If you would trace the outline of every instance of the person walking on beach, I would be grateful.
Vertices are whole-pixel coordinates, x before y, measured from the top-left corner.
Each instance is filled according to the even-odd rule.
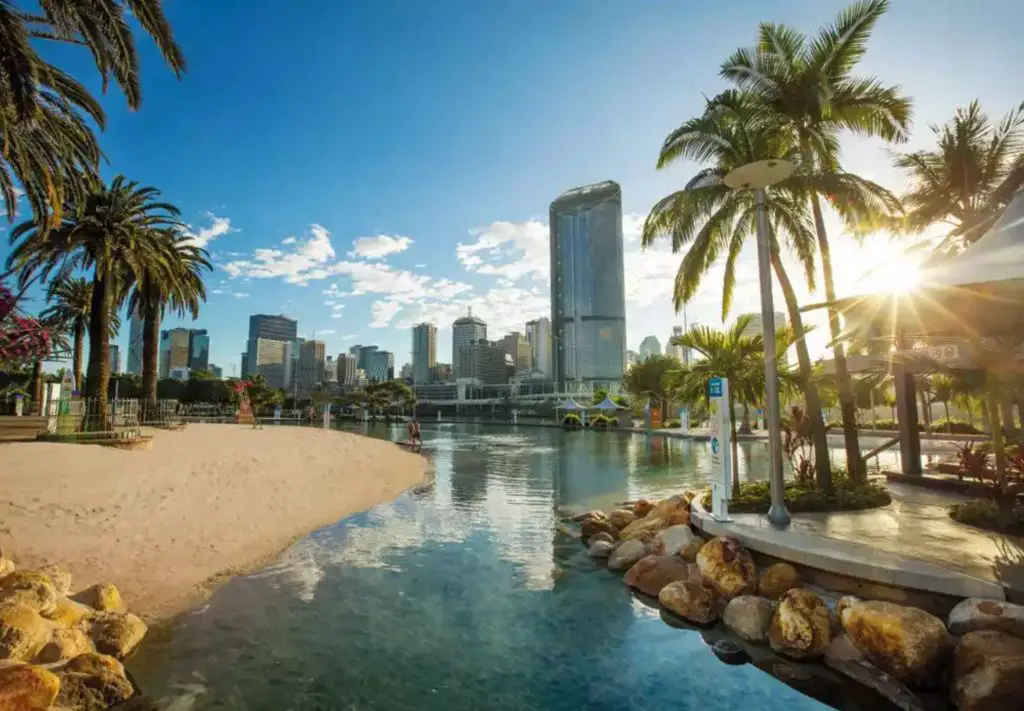
[[[408,422],[408,440],[410,445],[415,445],[417,444],[422,445],[422,440],[420,432],[420,426],[417,419],[413,418]]]

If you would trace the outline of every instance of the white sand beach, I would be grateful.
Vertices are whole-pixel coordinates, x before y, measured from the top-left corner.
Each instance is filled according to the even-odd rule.
[[[103,580],[117,585],[130,608],[151,619],[172,615],[206,597],[216,580],[251,568],[287,547],[295,538],[394,496],[424,480],[427,461],[390,443],[347,433],[311,428],[273,427],[257,430],[247,426],[191,424],[181,432],[157,431],[151,451],[121,451],[98,446],[43,443],[0,444],[0,543],[21,568],[60,561],[72,571],[76,590]]]

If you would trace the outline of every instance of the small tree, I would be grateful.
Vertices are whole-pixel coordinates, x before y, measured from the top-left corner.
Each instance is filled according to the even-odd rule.
[[[996,522],[999,527],[1008,528],[1014,525],[1014,510],[1018,497],[1024,490],[1024,453],[1018,448],[1014,448],[1007,452],[1005,465],[1000,472],[998,467],[993,466],[989,450],[983,447],[975,447],[975,443],[967,442],[957,448],[957,474],[960,479],[969,478],[981,484],[986,488],[989,498],[996,504],[997,510]]]

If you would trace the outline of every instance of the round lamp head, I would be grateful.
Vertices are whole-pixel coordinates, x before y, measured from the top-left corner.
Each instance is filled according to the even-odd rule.
[[[757,189],[766,187],[786,179],[793,173],[794,167],[792,163],[781,159],[771,159],[751,163],[741,166],[731,171],[725,176],[724,181],[728,186],[734,189]]]

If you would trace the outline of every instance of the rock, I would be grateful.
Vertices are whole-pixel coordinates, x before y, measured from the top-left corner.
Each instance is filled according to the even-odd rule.
[[[777,563],[768,567],[761,573],[758,584],[758,592],[763,597],[778,601],[786,591],[795,588],[802,587],[802,582],[795,568],[787,563]]]
[[[726,627],[741,638],[751,643],[763,643],[767,640],[769,631],[776,608],[776,604],[770,600],[750,595],[742,595],[730,600],[725,609],[722,618]]]
[[[99,611],[110,612],[126,612],[126,607],[116,587],[109,583],[101,583],[92,586],[74,595],[72,599]]]
[[[718,601],[714,589],[703,580],[692,579],[670,583],[661,589],[658,598],[661,605],[675,614],[691,622],[699,624],[711,624],[718,618]]]
[[[19,603],[30,607],[42,614],[53,611],[56,603],[57,593],[49,577],[43,573],[29,570],[11,573],[0,580],[0,603]]]
[[[622,543],[611,553],[608,563],[608,568],[612,570],[626,570],[632,566],[647,554],[647,548],[644,542],[640,540],[630,540]]]
[[[856,604],[861,602],[861,598],[851,595],[840,597],[836,604],[835,612],[841,623],[845,609],[846,611]]]
[[[654,537],[654,545],[653,550],[656,555],[676,555],[682,548],[690,543],[696,537],[687,525],[676,525],[657,532]]]
[[[559,522],[556,527],[556,530],[559,534],[572,539],[581,539],[581,532],[570,527],[563,522]]]
[[[731,537],[720,537],[708,541],[697,554],[696,561],[702,575],[722,598],[727,600],[740,595],[754,593],[757,581],[756,568],[750,553],[743,548],[739,541]]]
[[[588,550],[588,555],[595,558],[608,558],[616,548],[616,544],[614,542],[602,540],[595,540],[590,546]]]
[[[0,711],[32,711],[49,708],[57,697],[60,683],[56,675],[41,667],[25,665],[0,667]]]
[[[69,594],[71,587],[72,576],[69,570],[63,566],[58,564],[51,564],[37,570],[41,573],[47,576],[50,580],[58,595],[65,596]]]
[[[123,666],[114,659],[100,655],[90,654],[75,658],[60,670],[61,688],[56,702],[61,706],[78,711],[101,711],[126,701],[133,696],[134,690],[132,684],[126,677]]]
[[[666,555],[649,555],[636,562],[626,573],[624,581],[628,586],[653,597],[657,597],[663,587],[672,582],[689,579],[691,575],[689,565],[676,556]]]
[[[600,520],[607,521],[608,517],[604,511],[595,509],[573,517],[572,520],[581,524],[593,520]]]
[[[93,622],[90,633],[97,650],[101,653],[113,656],[117,658],[123,658],[133,650],[146,634],[148,628],[141,619],[130,613],[108,613],[99,617]]]
[[[598,533],[586,540],[586,544],[590,546],[599,541],[605,541],[609,543],[614,543],[615,539],[609,534],[605,532],[600,532],[602,533]]]
[[[994,630],[970,631],[960,639],[953,656],[951,693],[952,699],[959,711],[1006,711],[1024,708],[1024,640],[1008,633]]]
[[[847,635],[843,634],[834,638],[824,652],[824,662],[828,667],[841,674],[874,691],[890,701],[894,706],[902,711],[922,711],[923,707],[916,695],[906,686],[866,660],[862,652],[856,648]]]
[[[619,537],[623,540],[630,540],[640,535],[645,532],[653,533],[665,527],[665,522],[663,519],[650,516],[643,519],[639,519],[629,524],[619,532]]]
[[[32,608],[23,604],[9,603],[0,606],[0,659],[8,659],[18,661],[28,661],[35,657],[49,637],[51,625]]]
[[[58,597],[54,610],[45,617],[64,628],[74,627],[96,614],[96,611],[89,607],[65,597]]]
[[[76,628],[57,628],[52,631],[50,639],[42,648],[35,658],[35,663],[48,664],[71,659],[80,655],[89,653],[94,651],[94,647],[90,639],[83,630]]]
[[[636,518],[635,514],[631,510],[622,508],[613,510],[608,514],[608,521],[614,526],[619,529],[621,529],[633,522]]]
[[[689,511],[680,509],[671,513],[666,520],[666,525],[669,526],[684,525],[689,526],[691,519]]]
[[[688,504],[682,495],[674,495],[657,502],[647,517],[650,518],[658,518],[664,520],[668,520],[669,516],[678,511],[686,511],[688,508]]]
[[[750,656],[744,648],[738,644],[730,640],[724,639],[720,639],[711,644],[712,651],[719,660],[728,665],[741,665],[751,662]]]
[[[705,540],[696,535],[691,542],[681,548],[678,553],[683,559],[689,562],[696,562],[697,556],[699,552],[705,544]]]
[[[585,521],[581,525],[581,537],[583,541],[588,541],[596,535],[603,533],[614,539],[619,538],[619,530],[607,520],[601,520],[594,519]]]
[[[1024,638],[1024,606],[1005,602],[975,598],[971,598],[962,601],[950,612],[947,625],[950,633],[960,636],[969,632],[985,630],[997,630]]]
[[[0,579],[14,572],[16,566],[12,560],[4,556],[2,550],[0,550]]]
[[[947,650],[948,636],[944,625],[941,620],[920,609],[881,601],[865,601],[843,610],[842,627],[856,647],[863,652],[868,660],[890,675],[902,682],[914,685],[925,685],[933,680]]]
[[[66,671],[90,675],[100,675],[106,673],[113,673],[127,678],[125,669],[122,663],[113,657],[106,655],[91,652],[77,656],[66,663],[62,670]]]
[[[635,516],[639,518],[646,517],[654,507],[653,503],[645,499],[641,499],[634,503],[632,509]]]
[[[783,594],[771,622],[768,638],[773,650],[790,658],[800,660],[814,659],[822,655],[831,640],[831,624],[828,606],[816,593],[799,588],[789,590]]]

